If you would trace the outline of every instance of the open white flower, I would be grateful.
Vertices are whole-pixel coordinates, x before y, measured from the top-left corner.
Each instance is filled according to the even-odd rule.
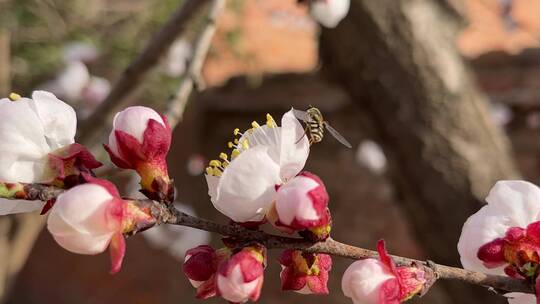
[[[518,227],[525,228],[530,224],[540,220],[540,189],[533,184],[525,181],[498,181],[491,190],[486,199],[488,203],[477,212],[467,219],[463,227],[461,235],[458,244],[458,249],[463,267],[467,269],[491,274],[504,275],[504,264],[499,267],[489,268],[485,266],[483,261],[478,258],[478,251],[482,246],[499,238],[504,238],[510,227]]]
[[[5,98],[0,99],[0,137],[2,141],[0,148],[0,181],[7,182],[41,183],[51,181],[54,177],[54,173],[48,166],[48,154],[55,150],[65,147],[73,143],[76,130],[76,116],[74,110],[70,106],[58,99],[51,93],[44,91],[34,91],[31,99],[12,94],[11,99]],[[0,200],[0,214],[5,214],[17,212],[26,212],[34,209],[25,208],[34,205],[36,210],[44,204],[36,202]],[[22,203],[30,205],[23,207],[17,205]]]
[[[275,186],[282,184],[298,174],[303,169],[309,153],[309,141],[300,122],[295,118],[292,110],[283,115],[280,128],[275,122],[271,116],[267,114],[267,123],[261,127],[254,121],[251,129],[242,134],[237,128],[234,133],[242,137],[228,144],[233,149],[230,161],[226,153],[221,153],[220,157],[222,161],[214,160],[210,162],[206,176],[211,200],[216,209],[236,222],[262,221],[276,196]]]
[[[507,275],[517,278],[528,277],[527,270],[531,263],[536,264],[534,257],[540,245],[540,236],[538,227],[540,219],[540,188],[531,183],[524,181],[498,181],[491,190],[486,200],[488,204],[470,217],[464,224],[458,244],[458,249],[463,267],[466,269],[478,271],[490,274]],[[516,304],[537,303],[535,296],[519,293],[511,293],[506,295],[509,299],[509,304]],[[537,287],[539,282],[536,280]]]
[[[324,26],[329,28],[333,28],[337,26],[342,19],[346,16],[349,10],[350,0],[312,0],[310,7],[310,13],[313,18],[318,22]]]

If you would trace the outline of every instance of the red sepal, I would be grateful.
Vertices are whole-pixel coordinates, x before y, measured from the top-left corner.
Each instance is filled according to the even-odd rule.
[[[125,239],[122,233],[118,233],[114,234],[111,240],[109,247],[110,256],[111,260],[111,266],[110,273],[113,274],[118,273],[121,268],[123,260],[125,253],[126,246]]]
[[[84,146],[77,143],[72,144],[48,154],[51,169],[55,171],[55,180],[62,182],[63,186],[69,186],[69,188],[78,184],[78,178],[82,173],[92,174],[92,170],[102,166],[102,163],[96,160],[95,158]]]

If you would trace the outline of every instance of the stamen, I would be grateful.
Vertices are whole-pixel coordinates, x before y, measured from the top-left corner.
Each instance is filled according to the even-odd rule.
[[[238,145],[239,144],[239,140],[238,139],[234,139],[234,144]]]
[[[222,175],[222,171],[217,168],[214,168],[213,171],[213,175],[217,177],[220,177]]]
[[[234,149],[231,154],[231,159],[235,159],[238,155],[240,155],[241,152],[237,149]]]
[[[254,120],[251,124],[253,129],[260,127],[260,125],[255,121]]]
[[[229,146],[227,147],[232,149],[232,148],[236,146],[233,144],[234,143],[229,141],[227,145]]]
[[[221,154],[220,152],[219,158],[223,160],[223,161],[228,163],[228,155],[222,152]]]
[[[244,139],[242,142],[242,149],[245,150],[249,149],[249,144],[248,139]]]
[[[277,126],[274,119],[273,118],[268,112],[266,116],[267,121],[266,124],[269,128],[273,128]]]
[[[233,132],[233,133],[235,136],[242,135],[244,134],[240,133],[240,129],[239,128],[235,128]]]
[[[209,162],[209,166],[212,167],[221,167],[221,162],[218,160],[212,160]]]
[[[21,97],[19,94],[13,92],[9,94],[9,99],[12,101],[16,101],[22,98]]]
[[[213,169],[210,167],[206,167],[206,174],[209,175],[213,175]]]

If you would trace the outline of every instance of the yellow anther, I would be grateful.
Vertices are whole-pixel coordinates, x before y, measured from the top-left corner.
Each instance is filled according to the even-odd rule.
[[[235,128],[233,132],[236,137],[240,132],[239,128]]]
[[[226,154],[222,152],[222,153],[219,154],[219,158],[225,161],[227,161],[228,157],[227,154]]]
[[[15,93],[14,94],[13,92],[9,94],[9,99],[12,101],[16,101],[22,98],[21,97],[19,94]]]
[[[249,149],[249,143],[247,139],[244,139],[242,142],[242,148],[245,150]]]
[[[227,146],[228,144],[228,148],[233,148],[234,146],[233,142],[228,142]]]
[[[217,160],[212,160],[209,162],[209,166],[212,167],[221,167],[221,161]]]
[[[222,168],[225,169],[229,164],[229,162],[226,162],[222,164]]]
[[[239,144],[239,140],[238,139],[234,139],[234,144],[238,145]]]
[[[219,177],[222,175],[222,170],[221,172],[218,168],[214,168],[213,171],[213,175]]]
[[[237,157],[239,155],[240,155],[241,152],[237,149],[234,149],[231,154],[231,159],[233,159]]]
[[[206,167],[206,174],[209,175],[213,175],[213,169],[210,167]]]
[[[276,124],[273,118],[270,114],[268,114],[266,115],[267,123],[266,121],[267,126],[271,128],[276,127]]]
[[[255,128],[253,129],[260,127],[260,125],[255,121],[254,120],[251,124],[252,128]]]

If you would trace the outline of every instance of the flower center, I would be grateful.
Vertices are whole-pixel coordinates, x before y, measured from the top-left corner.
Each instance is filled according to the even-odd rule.
[[[250,128],[241,133],[239,128],[235,128],[233,132],[235,137],[233,141],[229,141],[227,145],[229,149],[232,149],[230,153],[230,160],[228,154],[224,152],[221,152],[218,159],[211,160],[206,170],[206,174],[213,176],[220,177],[229,164],[244,151],[248,150],[251,146],[250,141],[252,139],[254,144],[264,144],[258,140],[256,136],[252,136],[255,130],[261,130],[264,136],[268,136],[265,133],[264,128],[260,126],[258,122],[253,121]],[[269,128],[273,128],[278,127],[271,115],[267,113],[266,118],[266,126]]]
[[[504,237],[496,239],[480,247],[477,255],[479,259],[483,261],[485,266],[489,268],[497,267],[506,265],[505,272],[510,276],[517,278],[522,278],[535,277],[540,261],[540,222],[535,222],[528,225],[526,229],[518,227],[512,227],[508,229]]]

